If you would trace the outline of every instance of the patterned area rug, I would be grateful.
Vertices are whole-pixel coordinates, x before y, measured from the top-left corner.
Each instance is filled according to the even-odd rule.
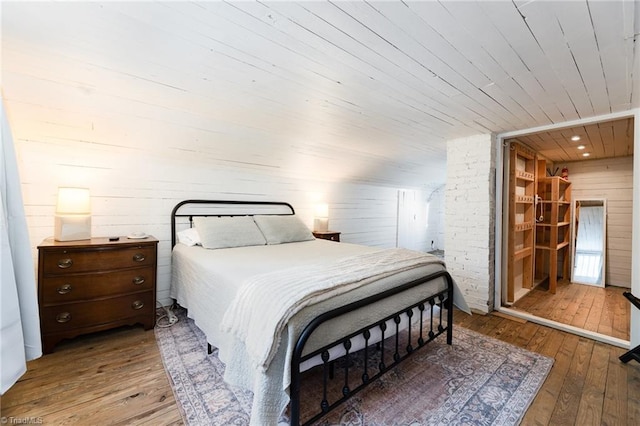
[[[459,327],[454,329],[453,345],[447,346],[443,335],[418,351],[401,364],[321,420],[317,424],[380,425],[517,425],[526,411],[545,379],[553,363],[552,359]],[[185,310],[180,310],[176,313],[180,321],[170,328],[155,328],[156,336],[162,357],[186,424],[191,426],[210,425],[248,424],[252,400],[252,393],[229,385],[223,381],[224,365],[217,357],[217,352],[207,356],[205,337],[192,320],[186,318]]]

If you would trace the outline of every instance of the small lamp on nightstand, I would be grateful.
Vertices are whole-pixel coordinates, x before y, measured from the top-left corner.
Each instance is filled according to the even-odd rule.
[[[64,187],[58,188],[58,195],[56,208],[54,232],[54,239],[58,241],[62,241],[83,240],[91,238],[91,220],[90,195],[89,188]]]
[[[328,231],[328,204],[318,204],[315,209],[314,226],[314,231]]]

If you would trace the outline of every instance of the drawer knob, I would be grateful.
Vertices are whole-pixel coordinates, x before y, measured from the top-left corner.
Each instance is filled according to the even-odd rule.
[[[59,323],[65,323],[71,320],[72,317],[70,313],[68,312],[63,312],[56,315],[56,321]]]
[[[133,257],[133,261],[137,262],[141,262],[145,260],[146,258],[144,254],[140,253],[136,253]]]
[[[57,288],[57,293],[62,295],[67,294],[71,292],[72,288],[71,284],[65,284]]]
[[[145,282],[145,278],[142,276],[137,276],[133,278],[132,282],[136,285],[141,285]]]
[[[139,300],[135,300],[131,305],[132,309],[137,310],[138,310],[144,307],[144,302],[143,302]]]
[[[73,260],[70,258],[66,258],[64,259],[60,259],[57,264],[59,268],[64,269],[66,269],[72,266],[73,264]]]

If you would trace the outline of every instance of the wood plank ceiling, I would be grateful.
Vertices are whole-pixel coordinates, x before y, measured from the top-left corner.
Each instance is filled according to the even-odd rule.
[[[582,160],[619,157],[633,155],[634,135],[634,118],[625,118],[576,127],[569,127],[551,131],[536,133],[507,140],[507,142],[516,141],[523,143],[547,159],[556,162],[578,161]]]
[[[185,129],[184,137],[149,131],[142,140],[153,141],[154,149],[175,153],[191,152],[214,161],[248,163],[305,174],[314,167],[335,170],[336,176],[351,168],[348,179],[410,187],[444,178],[447,140],[483,133],[512,131],[638,108],[638,35],[640,4],[634,1],[513,1],[255,2],[122,2],[2,3],[2,76],[4,96],[18,132],[25,126],[52,120],[51,115],[64,110],[66,115],[57,119],[71,127],[85,124],[74,122],[73,114],[100,116],[158,117]],[[629,139],[620,145],[609,138],[628,131],[629,123],[615,123],[608,127],[572,129],[590,138],[593,156],[631,154]],[[566,132],[550,132],[527,140],[540,151],[564,150],[564,160],[574,156],[559,144]],[[59,85],[48,90],[41,90],[48,81]],[[118,144],[118,137],[95,143]]]

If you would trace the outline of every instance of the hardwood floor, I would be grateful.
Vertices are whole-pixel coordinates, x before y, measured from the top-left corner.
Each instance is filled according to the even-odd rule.
[[[82,337],[59,344],[54,352],[28,363],[28,371],[0,400],[2,417],[42,419],[44,425],[74,424],[83,425],[128,425],[133,424],[164,425],[183,424],[157,347],[153,329],[145,332],[141,327],[125,327]]]
[[[629,289],[620,287],[608,286],[604,288],[578,284],[572,284],[566,280],[558,281],[556,294],[551,294],[544,285],[535,288],[515,303],[512,307],[542,318],[549,319],[565,324],[572,325],[587,330],[626,340],[630,338],[629,331],[631,303],[621,294]]]
[[[118,329],[79,338],[59,345],[55,352],[29,363],[29,371],[0,400],[2,417],[19,419],[30,418],[41,419],[43,424],[179,425],[182,421],[158,351],[153,331],[145,331],[139,327]],[[640,418],[640,364],[634,361],[624,364],[617,359],[625,350],[532,323],[495,314],[472,316],[456,311],[454,317],[455,324],[539,353],[555,358],[552,370],[524,418],[522,425],[634,425]]]
[[[474,316],[470,317],[457,311],[455,318],[456,324],[544,355],[554,358],[555,362],[544,384],[524,417],[522,425],[636,425],[640,416],[640,363],[623,364],[618,358],[626,350],[522,320],[512,320],[499,315]]]

